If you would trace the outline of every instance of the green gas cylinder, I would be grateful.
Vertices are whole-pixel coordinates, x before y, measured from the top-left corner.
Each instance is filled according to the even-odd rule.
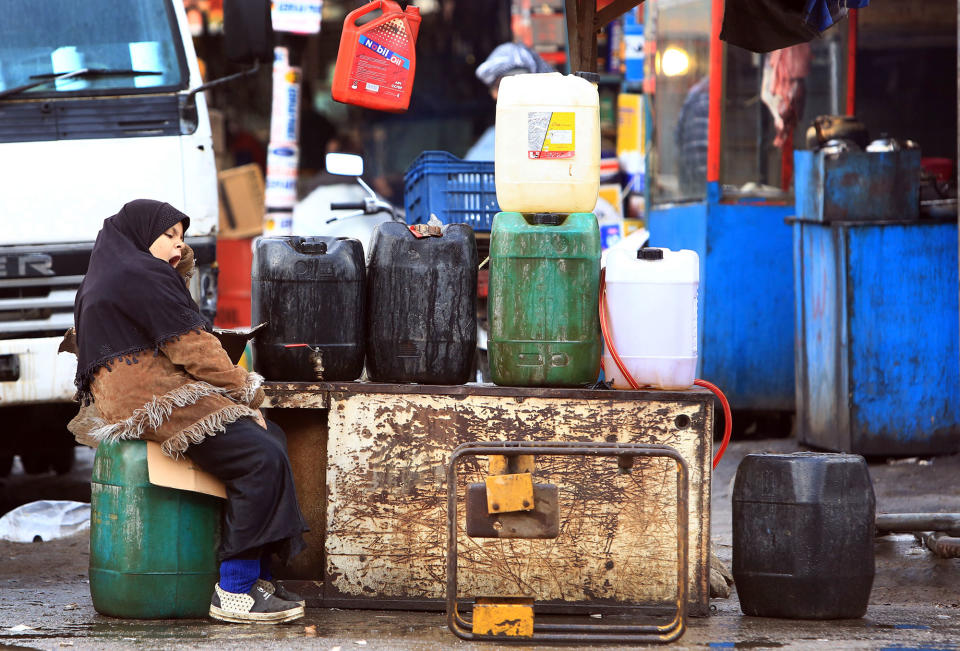
[[[491,236],[488,308],[490,328],[488,347],[491,376],[495,384],[507,386],[582,386],[595,382],[599,373],[602,346],[598,310],[598,300],[601,246],[597,219],[593,213],[553,214],[528,214],[501,212],[495,216]]]
[[[197,492],[154,486],[148,480],[146,441],[133,440],[99,444],[97,449],[92,476],[89,583],[94,607],[101,614],[118,617],[149,619],[206,617],[212,593],[219,576],[217,556],[223,500]]]

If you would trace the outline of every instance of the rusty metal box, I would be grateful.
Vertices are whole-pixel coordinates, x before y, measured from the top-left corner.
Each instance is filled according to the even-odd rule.
[[[713,394],[698,388],[685,391],[614,391],[497,387],[490,385],[436,386],[360,383],[267,384],[272,417],[286,429],[302,509],[312,529],[308,543],[323,541],[323,550],[310,549],[297,560],[295,577],[306,581],[298,586],[320,586],[318,594],[305,590],[312,605],[364,608],[444,609],[447,519],[445,466],[452,451],[463,442],[497,440],[626,442],[674,446],[689,464],[689,615],[709,614],[710,489],[713,417]],[[676,609],[676,464],[665,459],[641,459],[627,472],[610,459],[573,460],[556,457],[537,457],[534,482],[556,484],[560,498],[560,520],[556,539],[469,538],[463,507],[459,519],[459,585],[463,597],[524,594],[561,609],[644,607]],[[458,494],[464,505],[469,483],[483,483],[488,463],[481,461],[460,468]],[[316,465],[325,446],[325,469]]]

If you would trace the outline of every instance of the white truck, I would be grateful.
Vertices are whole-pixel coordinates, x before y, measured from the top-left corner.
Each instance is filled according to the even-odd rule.
[[[8,475],[14,454],[19,454],[26,472],[68,471],[73,459],[73,440],[64,426],[78,409],[73,401],[76,357],[56,352],[65,331],[73,325],[73,300],[87,267],[90,252],[103,220],[133,198],[165,200],[192,217],[187,241],[195,251],[198,267],[191,289],[203,312],[212,318],[216,308],[216,232],[218,221],[217,181],[210,126],[198,64],[182,0],[5,0],[0,11],[0,324],[0,476]],[[234,61],[271,61],[269,12],[265,0],[225,0],[225,49]]]

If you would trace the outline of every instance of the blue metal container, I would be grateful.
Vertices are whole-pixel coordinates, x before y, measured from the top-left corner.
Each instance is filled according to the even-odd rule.
[[[796,381],[798,440],[811,446],[866,455],[920,455],[950,453],[960,450],[960,370],[958,366],[958,283],[957,222],[953,221],[855,222],[823,223],[795,220],[793,226],[796,308]]]
[[[921,153],[919,148],[887,152],[873,152],[851,151],[830,155],[822,151],[794,151],[796,214],[799,218],[818,221],[865,221],[917,219],[919,212],[919,190]]]
[[[790,227],[783,220],[795,210],[793,206],[758,201],[720,202],[718,184],[710,183],[706,202],[654,207],[649,216],[650,246],[695,250],[700,258],[700,303],[698,314],[699,377],[717,384],[724,392],[733,408],[763,411],[792,411],[795,406],[793,343],[793,295]]]

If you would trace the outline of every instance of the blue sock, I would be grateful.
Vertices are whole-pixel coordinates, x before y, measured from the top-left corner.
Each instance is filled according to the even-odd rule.
[[[261,557],[260,562],[259,578],[268,581],[273,582],[273,577],[272,573],[270,569],[270,563],[269,556],[270,555],[266,554]]]
[[[233,593],[247,593],[253,586],[257,579],[260,572],[260,559],[228,559],[220,563],[220,579],[219,584],[222,590]]]

